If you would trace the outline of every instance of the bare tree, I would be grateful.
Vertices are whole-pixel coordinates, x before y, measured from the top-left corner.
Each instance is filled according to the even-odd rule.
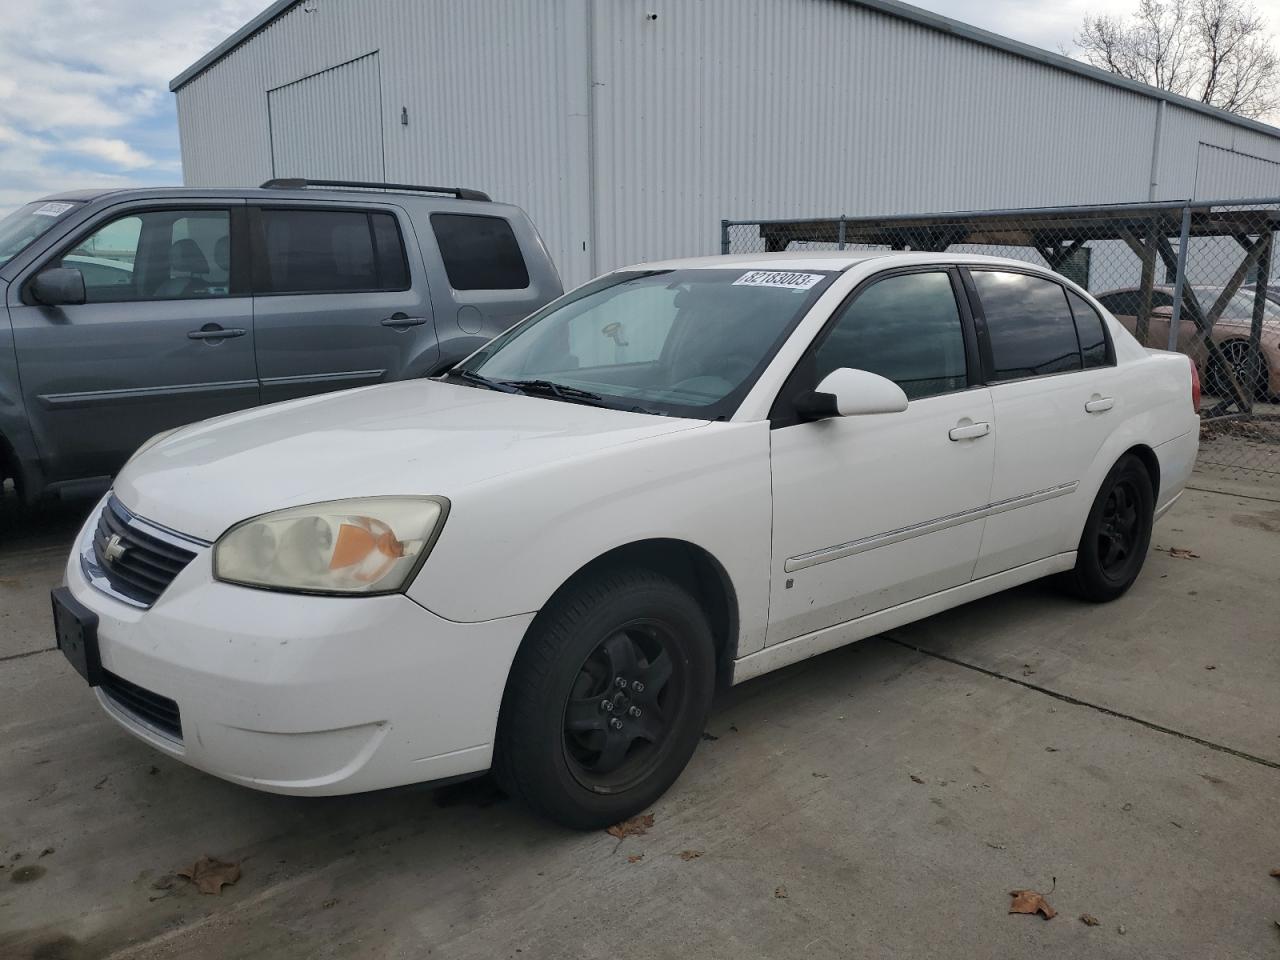
[[[1087,16],[1075,40],[1088,63],[1127,78],[1149,84],[1251,118],[1260,118],[1280,106],[1280,57],[1264,19],[1248,0],[1140,0],[1137,12],[1128,19],[1108,14]]]

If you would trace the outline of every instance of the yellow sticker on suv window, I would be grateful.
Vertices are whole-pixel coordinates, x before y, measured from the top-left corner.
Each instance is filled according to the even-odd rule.
[[[797,290],[808,290],[824,279],[823,275],[807,273],[775,271],[749,271],[734,281],[733,285],[776,287]]]

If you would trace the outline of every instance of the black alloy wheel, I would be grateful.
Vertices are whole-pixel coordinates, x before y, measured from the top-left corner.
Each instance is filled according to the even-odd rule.
[[[607,826],[643,811],[676,780],[697,746],[711,704],[715,674],[714,642],[708,620],[698,601],[682,585],[651,569],[616,569],[587,577],[557,594],[536,618],[512,665],[500,713],[493,772],[505,790],[542,815],[577,830]]]
[[[675,674],[670,648],[674,646],[670,625],[658,620],[636,620],[624,625],[601,642],[583,664],[572,688],[564,710],[564,745],[567,761],[576,779],[588,789],[610,792],[622,789],[648,775],[658,759],[667,736],[672,705],[680,701],[685,678]]]
[[[1154,520],[1155,492],[1150,473],[1141,459],[1133,454],[1126,454],[1115,464],[1102,483],[1090,510],[1078,547],[1075,568],[1064,575],[1065,584],[1079,597],[1095,602],[1104,602],[1116,599],[1128,590],[1140,573],[1149,547]]]

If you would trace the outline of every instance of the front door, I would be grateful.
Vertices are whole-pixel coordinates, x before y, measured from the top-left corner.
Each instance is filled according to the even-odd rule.
[[[978,383],[976,345],[957,297],[959,275],[944,268],[893,273],[860,288],[800,363],[779,398],[771,440],[774,513],[770,619],[766,643],[784,641],[968,582],[979,552],[983,529],[982,510],[988,505],[996,443],[990,393]],[[828,372],[841,366],[869,370],[897,382],[910,398],[906,412],[795,423],[786,417],[788,395],[813,388]]]
[[[114,474],[139,444],[160,431],[257,404],[252,300],[242,286],[232,238],[232,223],[243,211],[224,202],[216,206],[139,207],[101,219],[61,252],[9,287],[9,309],[25,402],[45,475],[52,482]],[[40,269],[57,266],[79,269],[85,279],[86,303],[48,307],[33,300],[26,284]]]
[[[393,208],[367,210],[310,205],[306,208],[253,208],[255,319],[258,365],[263,403],[432,373],[438,357],[437,337],[421,259],[406,256],[406,239]]]

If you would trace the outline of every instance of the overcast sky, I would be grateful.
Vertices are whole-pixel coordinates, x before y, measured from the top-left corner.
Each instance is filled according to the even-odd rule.
[[[106,185],[179,183],[181,179],[174,101],[167,81],[265,7],[268,0],[100,0],[70,4],[63,0],[23,0],[21,16],[8,17],[0,34],[0,211],[57,189]],[[1086,12],[1131,9],[1136,0],[916,0],[920,6],[1053,51],[1068,47]],[[1259,9],[1271,15],[1274,33],[1280,37],[1280,0],[1255,0]]]

